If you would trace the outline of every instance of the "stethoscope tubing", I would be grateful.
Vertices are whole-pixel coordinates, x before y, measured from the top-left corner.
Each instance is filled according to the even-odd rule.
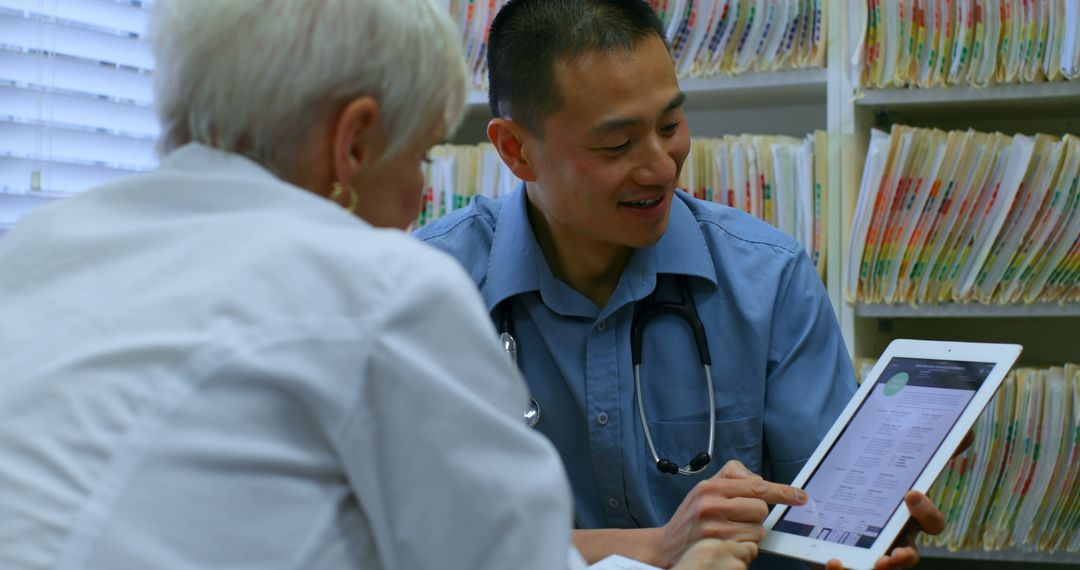
[[[714,384],[711,372],[711,358],[703,324],[700,319],[685,277],[679,277],[680,303],[656,303],[655,291],[635,307],[631,328],[631,350],[635,387],[635,396],[639,415],[649,452],[659,470],[670,474],[693,475],[701,473],[709,465],[715,444],[716,416]],[[641,380],[642,346],[645,327],[651,319],[666,313],[682,318],[691,328],[705,376],[709,405],[708,450],[700,453],[685,466],[679,467],[658,455],[645,410]],[[517,364],[517,343],[512,333],[512,320],[510,314],[510,299],[505,299],[498,307],[501,343],[512,361]],[[531,398],[530,407],[523,413],[526,424],[533,429],[540,419],[540,408],[535,398]]]
[[[648,423],[643,402],[642,391],[640,379],[640,364],[634,366],[635,392],[639,416],[650,453],[655,463],[659,465],[661,460],[655,446]],[[711,365],[703,365],[708,393],[709,405],[709,420],[708,453],[711,455],[715,442],[715,429],[716,425],[715,412],[715,397],[711,372]],[[685,475],[695,475],[704,471],[709,463],[705,464],[695,469],[690,464],[678,468],[678,474]]]

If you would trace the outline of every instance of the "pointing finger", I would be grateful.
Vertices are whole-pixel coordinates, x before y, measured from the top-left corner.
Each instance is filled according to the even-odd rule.
[[[744,464],[737,460],[729,460],[714,477],[718,478],[735,479],[761,479],[761,476],[746,468]]]
[[[728,497],[740,497],[761,499],[767,503],[797,506],[807,503],[807,496],[805,491],[790,486],[770,482],[760,479],[741,479],[732,481]]]

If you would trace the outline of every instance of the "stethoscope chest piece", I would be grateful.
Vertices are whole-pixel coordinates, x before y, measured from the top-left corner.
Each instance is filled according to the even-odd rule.
[[[500,335],[500,341],[509,358],[513,363],[517,364],[517,344],[516,340],[508,330],[509,324],[507,323],[508,317],[504,317],[503,322],[504,331]],[[523,414],[523,418],[526,424],[530,428],[535,428],[541,418],[540,409],[536,398],[530,398],[530,404]]]
[[[529,428],[535,428],[540,420],[540,409],[537,400],[534,398],[530,398],[530,404],[524,413],[524,421]]]

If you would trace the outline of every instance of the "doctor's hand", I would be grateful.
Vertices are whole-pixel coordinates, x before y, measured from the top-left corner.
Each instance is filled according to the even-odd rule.
[[[695,543],[704,538],[713,538],[756,543],[764,537],[763,523],[768,514],[768,504],[803,505],[806,501],[806,492],[789,486],[768,482],[750,471],[738,461],[732,460],[710,479],[698,483],[685,498],[669,522],[657,530],[656,557],[664,567],[672,564]]]
[[[746,570],[751,561],[757,556],[758,549],[756,543],[750,542],[737,542],[714,539],[704,539],[694,544],[671,570]]]

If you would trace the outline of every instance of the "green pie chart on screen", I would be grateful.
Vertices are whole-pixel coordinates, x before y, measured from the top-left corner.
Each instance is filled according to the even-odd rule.
[[[894,396],[904,388],[908,382],[909,376],[907,372],[900,372],[890,378],[887,382],[884,388],[884,395],[888,397]]]

